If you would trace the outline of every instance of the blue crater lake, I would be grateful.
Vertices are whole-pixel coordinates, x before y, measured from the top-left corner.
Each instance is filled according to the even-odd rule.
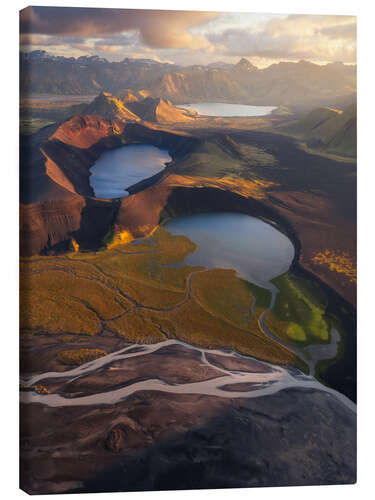
[[[257,218],[244,214],[228,212],[221,212],[177,217],[166,222],[165,228],[173,234],[185,235],[198,245],[196,250],[185,258],[184,264],[204,266],[208,268],[220,268],[233,269],[237,271],[238,276],[264,288],[273,289],[270,280],[288,271],[294,257],[294,246],[286,236],[271,225]]]
[[[166,164],[171,160],[167,150],[160,149],[154,146],[148,145],[127,145],[119,148],[104,152],[90,169],[90,184],[96,197],[101,198],[118,198],[128,196],[127,188],[137,183],[154,175],[164,169]]]

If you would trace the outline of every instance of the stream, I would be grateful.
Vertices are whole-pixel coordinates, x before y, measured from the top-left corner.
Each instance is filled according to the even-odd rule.
[[[26,385],[33,385],[50,379],[76,379],[114,362],[139,356],[146,356],[168,346],[179,345],[200,353],[201,363],[221,372],[221,376],[214,378],[191,383],[177,384],[169,384],[158,379],[151,379],[130,383],[120,388],[90,395],[71,398],[67,398],[57,394],[38,394],[34,392],[21,392],[21,402],[28,403],[40,403],[52,407],[92,405],[112,405],[120,402],[138,391],[158,391],[176,394],[197,394],[227,398],[252,398],[270,395],[285,389],[294,388],[313,389],[326,392],[331,394],[352,411],[356,413],[356,405],[344,395],[323,385],[311,376],[305,375],[297,369],[274,365],[248,357],[240,355],[234,352],[215,349],[206,349],[195,347],[177,340],[167,340],[155,344],[143,345],[133,344],[113,353],[64,372],[48,372],[34,376],[21,382]],[[229,370],[222,368],[207,360],[207,354],[252,360],[267,369],[259,372],[250,372],[238,370]],[[234,384],[251,384],[251,389],[241,391],[230,390],[224,386]]]

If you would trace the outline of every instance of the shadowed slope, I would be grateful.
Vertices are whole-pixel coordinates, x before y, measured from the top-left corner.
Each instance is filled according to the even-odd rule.
[[[356,116],[357,109],[356,104],[352,104],[343,111],[330,108],[319,108],[312,111],[302,119],[290,125],[279,127],[283,132],[305,140],[312,145],[327,151],[345,154],[355,156],[356,152],[357,123]]]

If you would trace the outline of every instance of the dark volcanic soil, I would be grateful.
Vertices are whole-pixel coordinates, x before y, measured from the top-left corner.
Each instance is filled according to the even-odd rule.
[[[88,407],[50,408],[37,404],[21,406],[22,443],[21,488],[30,493],[115,491],[266,486],[336,484],[355,482],[356,445],[355,440],[355,415],[329,394],[315,391],[286,390],[267,397],[231,400],[204,396],[141,392],[114,406]]]
[[[59,374],[44,375],[40,382],[51,392],[72,399],[67,406],[48,406],[49,396],[41,396],[40,402],[32,402],[32,397],[21,402],[21,487],[29,493],[38,494],[48,493],[236,487],[355,483],[356,457],[356,414],[334,395],[315,389],[289,388],[267,396],[249,397],[221,397],[187,393],[179,394],[146,389],[139,390],[113,404],[100,404],[94,399],[91,404],[74,406],[75,398],[92,394],[105,394],[138,381],[157,378],[171,385],[187,384],[223,376],[222,369],[258,374],[253,377],[255,381],[272,371],[267,365],[250,358],[206,352],[207,363],[199,350],[180,344],[161,347],[145,356],[140,345],[130,348],[126,359],[109,360],[100,369],[89,363],[84,367],[92,372],[63,374],[74,367],[52,366]],[[60,347],[39,336],[40,365],[31,364],[28,371],[34,374],[49,368],[43,366],[46,359],[55,357]],[[123,348],[114,337],[99,339],[98,347],[110,350]],[[223,382],[230,391],[256,391],[255,384],[230,384]]]
[[[194,358],[189,350],[186,362],[183,348],[179,347],[175,352],[169,353],[166,348],[161,349],[155,353],[124,360],[116,361],[94,372],[70,381],[47,381],[46,384],[53,393],[61,393],[66,397],[73,397],[84,395],[96,394],[103,391],[108,391],[125,386],[129,382],[151,379],[159,379],[170,384],[181,384],[219,377],[223,374],[214,368],[202,365],[198,350]]]

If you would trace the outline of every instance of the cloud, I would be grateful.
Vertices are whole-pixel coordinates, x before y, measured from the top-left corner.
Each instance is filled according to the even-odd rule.
[[[32,45],[39,46],[56,46],[65,44],[84,43],[84,39],[77,37],[68,37],[64,38],[42,35],[35,35],[26,33],[20,34],[20,46],[28,46]]]
[[[85,8],[29,7],[21,12],[20,26],[21,34],[51,35],[57,37],[75,36],[84,37],[101,37],[129,31],[138,33],[144,44],[156,48],[187,48],[195,50],[209,46],[209,42],[203,35],[190,33],[190,29],[208,22],[216,18],[220,14],[209,12],[168,11],[156,11]]]
[[[233,28],[217,33],[211,33],[206,36],[210,42],[216,46],[218,51],[225,55],[238,56],[258,57],[272,59],[284,59],[293,60],[306,59],[318,61],[330,61],[355,62],[356,54],[356,27],[355,18],[348,16],[322,16],[292,15],[282,19],[272,19],[263,25],[261,29]]]
[[[351,24],[339,25],[329,26],[324,28],[320,30],[320,33],[326,36],[331,39],[339,39],[343,40],[356,41],[356,23]]]
[[[123,47],[122,46],[114,45],[97,44],[96,47],[100,52],[107,54],[113,54],[123,49]]]
[[[356,18],[352,16],[302,15],[266,15],[171,11],[38,7],[29,7],[21,12],[21,49],[52,47],[51,51],[60,55],[98,54],[111,60],[121,60],[125,57],[147,56],[150,50],[153,58],[160,58],[182,64],[203,64],[221,59],[232,62],[239,57],[248,57],[263,67],[281,60],[296,60],[305,59],[318,62],[340,61],[353,64],[356,60]]]
[[[299,14],[297,15],[290,15],[283,19],[272,19],[267,23],[265,31],[271,36],[278,37],[285,35],[301,36],[308,37],[314,36],[318,32],[327,27],[334,26],[341,26],[355,23],[355,17],[351,16],[327,15],[307,15]]]

